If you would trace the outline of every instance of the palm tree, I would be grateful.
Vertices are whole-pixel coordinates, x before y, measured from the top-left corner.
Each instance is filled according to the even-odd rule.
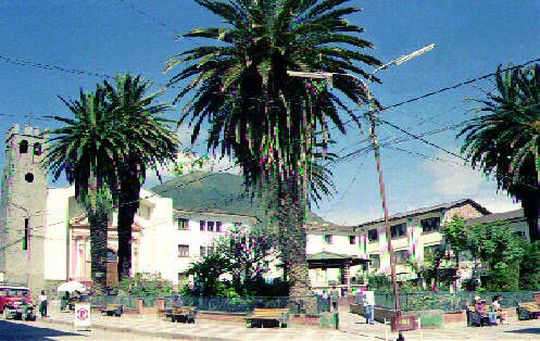
[[[107,234],[109,218],[111,214],[113,201],[117,196],[115,191],[117,180],[115,171],[112,166],[117,152],[121,149],[123,141],[118,139],[115,134],[114,123],[108,114],[104,88],[98,85],[95,91],[87,93],[80,91],[79,100],[69,100],[59,97],[73,114],[75,118],[67,118],[56,116],[51,117],[65,125],[62,127],[44,132],[49,135],[47,152],[44,162],[56,182],[64,172],[69,183],[75,185],[75,196],[86,209],[90,226],[91,254],[91,275],[97,289],[104,290],[106,283]]]
[[[527,68],[513,68],[503,72],[500,66],[495,76],[498,93],[489,95],[487,99],[480,101],[484,106],[479,110],[485,114],[470,120],[469,124],[457,135],[466,137],[462,149],[474,169],[479,168],[487,175],[493,175],[497,181],[498,189],[505,190],[521,202],[529,227],[531,241],[540,240],[540,234],[538,221],[540,217],[540,64]]]
[[[147,169],[152,169],[157,172],[160,166],[176,159],[179,141],[174,131],[165,123],[169,121],[156,116],[164,113],[170,106],[165,103],[154,103],[162,92],[148,94],[151,83],[138,76],[127,75],[117,76],[114,85],[104,81],[104,86],[107,90],[107,98],[110,114],[116,122],[115,131],[121,138],[123,142],[122,149],[116,155],[114,165],[118,174],[119,187],[118,192],[118,271],[119,281],[130,276],[132,249],[132,227],[135,215],[139,206],[139,196],[141,187],[145,181]]]
[[[166,70],[171,70],[182,64],[182,69],[169,80],[171,84],[183,83],[176,100],[187,98],[184,114],[180,117],[180,123],[187,121],[193,127],[192,142],[198,138],[204,122],[208,122],[209,135],[206,146],[211,150],[220,149],[222,154],[235,157],[242,168],[247,186],[254,190],[274,185],[278,195],[281,220],[291,243],[284,246],[289,252],[291,296],[309,296],[309,282],[305,251],[306,235],[303,228],[309,199],[308,193],[313,177],[313,160],[317,143],[326,143],[331,123],[342,133],[346,131],[340,111],[345,110],[354,120],[358,120],[342,99],[347,98],[356,103],[367,102],[366,93],[361,81],[352,77],[337,77],[333,82],[290,77],[287,71],[318,72],[355,74],[366,77],[361,65],[380,65],[379,60],[359,52],[365,48],[373,48],[372,44],[358,36],[363,30],[342,17],[360,11],[353,7],[340,7],[349,0],[230,0],[226,1],[208,0],[194,0],[200,5],[222,18],[226,22],[226,27],[194,29],[184,36],[212,39],[215,43],[179,53],[168,60]],[[340,93],[342,98],[330,90],[332,86]]]

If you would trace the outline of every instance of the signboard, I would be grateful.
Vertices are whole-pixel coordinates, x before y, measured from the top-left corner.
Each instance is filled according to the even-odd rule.
[[[76,330],[81,329],[90,329],[91,323],[91,307],[89,302],[81,302],[75,304],[74,326]]]

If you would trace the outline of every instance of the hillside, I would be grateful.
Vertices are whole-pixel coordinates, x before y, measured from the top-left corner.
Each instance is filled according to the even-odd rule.
[[[172,179],[152,188],[153,191],[162,196],[172,198],[174,208],[199,210],[204,209],[214,209],[243,214],[261,215],[263,211],[254,200],[252,204],[249,193],[245,191],[243,184],[243,177],[227,173],[213,173],[195,172],[183,176]]]
[[[242,177],[237,175],[226,173],[215,173],[196,172],[169,180],[160,185],[153,187],[151,190],[163,197],[169,197],[173,199],[173,205],[176,209],[199,210],[218,210],[241,214],[247,214],[254,215],[260,218],[264,217],[264,209],[261,204],[257,202],[256,197],[252,200],[249,193],[245,190]],[[321,221],[323,219],[311,212],[310,220]]]

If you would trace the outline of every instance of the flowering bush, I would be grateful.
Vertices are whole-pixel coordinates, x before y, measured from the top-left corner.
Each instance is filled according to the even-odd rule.
[[[170,281],[163,279],[159,273],[137,273],[132,277],[125,278],[119,285],[119,288],[122,293],[139,297],[152,296],[166,296],[172,294],[172,284]]]

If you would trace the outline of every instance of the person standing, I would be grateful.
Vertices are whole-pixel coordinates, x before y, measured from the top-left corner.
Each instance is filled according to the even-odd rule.
[[[365,310],[366,324],[374,324],[374,304],[375,306],[374,292],[370,290],[369,291],[369,286],[366,286],[366,289],[362,294],[364,308]]]
[[[496,314],[497,318],[499,318],[501,322],[501,324],[505,324],[506,320],[506,312],[502,310],[501,303],[500,304],[501,299],[501,296],[499,295],[495,295],[492,301],[492,305],[494,313]]]
[[[47,309],[48,303],[47,296],[45,290],[41,290],[41,294],[40,294],[38,299],[39,301],[39,310],[41,317],[47,317]]]
[[[338,305],[339,293],[335,286],[333,286],[331,291],[330,292],[330,300],[332,307],[333,311],[336,312],[338,311]]]

